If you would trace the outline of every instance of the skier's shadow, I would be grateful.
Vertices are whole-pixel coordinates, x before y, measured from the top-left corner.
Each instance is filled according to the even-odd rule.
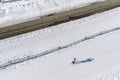
[[[89,58],[81,61],[77,61],[75,64],[85,63],[90,62],[91,62],[95,59]]]

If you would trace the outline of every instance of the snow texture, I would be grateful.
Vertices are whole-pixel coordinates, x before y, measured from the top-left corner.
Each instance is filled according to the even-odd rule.
[[[9,3],[0,3],[0,27],[4,27],[10,25],[19,23],[31,20],[41,18],[39,17],[47,15],[49,14],[62,12],[78,8],[91,4],[96,2],[105,1],[103,0],[74,0],[76,1],[70,0],[25,0],[21,1],[17,1]]]
[[[10,38],[2,40],[0,40],[0,64],[16,59],[28,56],[37,54],[42,52],[51,50],[58,47],[70,44],[90,36],[92,35],[96,35],[99,33],[103,34],[107,31],[111,31],[110,32],[105,34],[85,41],[71,46],[61,50],[52,52],[52,53],[42,57],[31,60],[11,66],[6,69],[2,70],[0,70],[0,80],[120,80],[120,39],[119,34],[120,36],[120,30],[116,30],[112,31],[112,29],[119,29],[120,27],[120,9],[118,6],[118,8],[94,15],[81,19],[69,22],[55,26],[49,28],[36,31],[25,34]],[[76,64],[72,64],[71,63],[74,57],[76,57],[78,62],[81,62]]]
[[[69,45],[67,44],[73,43],[88,36],[93,35],[106,30],[110,30],[114,28],[119,27],[120,15],[120,8],[116,8],[116,9],[111,10],[103,13],[94,15],[89,17],[74,21],[73,21],[56,26],[54,26],[50,28],[45,29],[36,31],[29,33],[18,36],[11,38],[3,40],[0,41],[0,64],[2,64],[10,60],[12,60],[20,58],[27,56],[36,54],[59,47],[60,46]]]
[[[120,42],[120,37],[118,37],[120,34],[120,30],[119,30],[94,38],[96,39],[91,39],[87,41],[83,42],[73,46],[50,54],[30,61],[28,61],[24,63],[18,64],[0,72],[0,79],[3,80],[43,80],[119,80],[120,62],[119,64],[120,58],[120,51],[119,46],[120,48],[119,40]],[[90,58],[95,59],[91,62],[87,63],[81,63],[73,65],[71,62],[74,57],[76,57],[78,61],[86,60],[86,59]],[[116,66],[117,65],[119,66]]]

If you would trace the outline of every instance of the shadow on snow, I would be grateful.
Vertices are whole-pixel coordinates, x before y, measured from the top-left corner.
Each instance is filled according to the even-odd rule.
[[[87,59],[79,61],[76,61],[74,64],[86,63],[91,62],[95,59],[92,58],[87,58]]]

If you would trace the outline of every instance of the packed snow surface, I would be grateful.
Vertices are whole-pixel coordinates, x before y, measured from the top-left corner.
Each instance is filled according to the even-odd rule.
[[[85,37],[104,31],[118,27],[119,27],[120,21],[120,8],[116,8],[116,9],[111,10],[103,13],[94,15],[89,17],[74,21],[73,21],[66,23],[60,25],[54,26],[50,28],[45,29],[36,31],[29,33],[18,36],[11,38],[3,40],[0,41],[0,64],[4,63],[10,60],[12,60],[26,56],[31,55],[37,54],[45,51],[53,49],[57,47],[66,45],[74,42],[84,38]]]
[[[95,39],[88,40],[78,44],[62,50],[57,51],[53,53],[47,55],[40,58],[35,59],[24,63],[18,64],[15,66],[9,67],[8,69],[0,71],[0,79],[3,80],[119,80],[120,78],[120,62],[119,64],[120,58],[120,39],[119,34],[120,36],[120,30],[119,30],[94,38]],[[86,62],[74,64],[71,64],[72,61],[74,57],[76,57],[78,62],[89,58],[94,59],[94,60],[90,62]]]
[[[10,3],[0,3],[0,27],[2,27],[10,25],[19,23],[24,22],[30,20],[36,19],[41,17],[42,16],[54,13],[57,13],[66,11],[71,10],[73,9],[82,7],[96,2],[105,1],[103,0],[25,0],[21,1],[18,1]]]
[[[0,70],[0,80],[120,80],[120,39],[119,34],[120,36],[120,30],[116,30],[94,38],[77,44],[61,50],[52,53],[45,56],[28,61],[15,65],[11,66],[4,70]],[[0,65],[8,61],[16,59],[30,55],[39,54],[42,52],[53,49],[57,47],[66,45],[72,43],[89,36],[92,35],[119,27],[120,29],[120,7],[101,13],[85,18],[69,22],[55,26],[49,28],[36,31],[25,34],[10,38],[2,40],[0,40]],[[76,57],[78,62],[77,64],[71,64],[72,61],[74,57]],[[90,61],[85,61],[89,59],[93,59]]]

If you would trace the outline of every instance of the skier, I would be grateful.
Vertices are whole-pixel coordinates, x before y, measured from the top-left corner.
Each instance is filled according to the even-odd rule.
[[[72,64],[75,64],[76,62],[76,58],[74,58],[72,62]]]

